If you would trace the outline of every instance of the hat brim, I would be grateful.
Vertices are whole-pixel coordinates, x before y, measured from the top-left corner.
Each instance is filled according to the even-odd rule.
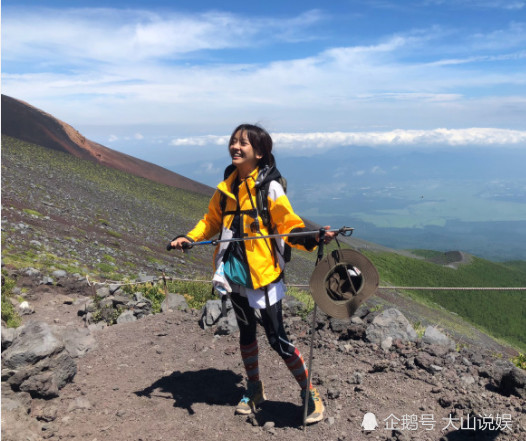
[[[375,267],[367,257],[357,251],[349,249],[339,249],[330,253],[319,262],[311,275],[310,284],[311,293],[318,307],[329,316],[342,319],[351,317],[365,300],[375,294],[379,283],[379,276]]]

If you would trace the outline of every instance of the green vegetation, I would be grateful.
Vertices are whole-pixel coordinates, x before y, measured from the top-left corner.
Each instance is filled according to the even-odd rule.
[[[101,308],[97,308],[93,313],[92,318],[95,323],[97,323],[101,321],[105,321],[108,325],[112,325],[117,323],[117,319],[122,312],[122,308],[115,309],[111,306],[104,306]]]
[[[526,261],[507,261],[509,262],[505,262],[502,264],[506,266],[509,268],[514,269],[518,271],[526,274]]]
[[[136,292],[141,292],[144,296],[146,298],[150,300],[152,304],[152,310],[153,314],[161,312],[161,305],[165,298],[165,295],[163,287],[161,284],[155,283],[157,284],[146,284],[130,285],[123,287],[123,291],[128,294],[132,294]]]
[[[43,215],[37,211],[32,209],[24,209],[23,211],[27,214],[37,217],[43,217]]]
[[[420,321],[417,322],[412,324],[413,327],[418,337],[421,338],[424,336],[426,328]]]
[[[469,264],[461,265],[456,269],[390,253],[365,251],[380,273],[382,284],[413,287],[526,287],[526,272],[517,269],[518,265],[496,263],[474,257]],[[425,290],[406,290],[405,295],[431,306],[439,305],[448,310],[456,313],[490,334],[522,349],[526,349],[526,296],[524,291],[511,291],[439,290],[435,291]],[[434,252],[426,252],[427,256],[433,256]]]
[[[7,327],[15,328],[21,325],[21,319],[12,303],[11,304],[10,298],[12,295],[12,291],[15,285],[15,281],[3,273],[2,274],[1,299],[1,319],[6,323]]]
[[[166,287],[169,292],[180,294],[184,296],[190,308],[197,309],[201,309],[208,300],[216,300],[220,297],[212,292],[212,288],[211,283],[199,281],[168,281]],[[150,283],[146,284],[128,285],[123,287],[123,291],[128,294],[132,294],[135,292],[142,292],[145,297],[152,301],[152,309],[155,314],[161,311],[161,304],[165,297],[164,285],[161,283]],[[288,289],[287,294],[292,296],[299,300],[305,304],[305,308],[301,316],[305,316],[312,310],[314,305],[312,297],[308,291],[292,287]]]
[[[174,293],[179,293],[185,297],[190,308],[200,309],[208,300],[219,298],[212,293],[211,283],[179,281],[172,281],[168,283],[168,291]]]
[[[294,287],[289,287],[287,290],[287,295],[289,295],[300,301],[304,304],[304,308],[302,310],[299,314],[302,318],[306,318],[307,315],[313,310],[314,306],[314,302],[312,296],[309,291],[308,291]]]
[[[2,149],[9,149],[9,155],[15,160],[24,163],[45,163],[47,168],[55,174],[59,175],[63,173],[68,175],[76,174],[75,181],[94,189],[98,192],[111,194],[116,193],[125,200],[132,200],[137,199],[148,205],[153,210],[161,209],[173,211],[176,206],[178,214],[189,219],[195,220],[197,213],[205,213],[209,198],[204,196],[158,183],[117,170],[99,165],[92,162],[77,158],[72,155],[24,142],[17,139],[2,135]],[[103,225],[110,225],[109,220],[98,216],[97,221]]]
[[[526,355],[521,353],[519,355],[513,358],[512,357],[512,361],[515,365],[516,366],[522,369],[526,370]]]
[[[43,269],[47,269],[51,267],[64,270],[70,273],[75,273],[79,272],[79,263],[77,260],[68,258],[61,258],[52,253],[46,252],[38,252],[33,249],[19,250],[13,250],[11,246],[2,246],[2,260],[5,265],[9,265],[15,268],[24,268],[31,267],[42,270]]]

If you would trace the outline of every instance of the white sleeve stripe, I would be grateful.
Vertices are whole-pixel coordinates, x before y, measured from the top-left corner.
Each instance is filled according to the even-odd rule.
[[[277,181],[274,180],[270,182],[268,196],[272,201],[276,201],[281,196],[285,195],[285,192],[281,184]]]

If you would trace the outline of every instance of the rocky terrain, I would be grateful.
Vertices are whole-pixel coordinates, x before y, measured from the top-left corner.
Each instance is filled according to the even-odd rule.
[[[54,284],[42,284],[41,272],[28,270],[11,274],[27,302],[23,316],[24,326],[13,330],[2,329],[2,440],[72,439],[97,440],[240,439],[247,436],[258,439],[399,440],[523,440],[526,436],[526,374],[504,359],[499,359],[479,348],[460,348],[439,329],[430,326],[420,338],[404,315],[394,308],[361,308],[351,320],[333,320],[318,312],[314,345],[313,380],[327,406],[324,421],[303,430],[301,404],[297,385],[284,364],[269,347],[261,329],[260,336],[260,364],[268,399],[253,417],[234,415],[234,408],[243,391],[244,373],[238,349],[238,337],[230,315],[219,319],[219,306],[211,303],[205,312],[188,308],[182,296],[170,293],[160,314],[145,314],[136,295],[127,295],[117,286],[93,286],[71,274],[56,273]],[[93,323],[86,313],[94,297],[94,293],[117,306],[127,296],[131,306],[126,317],[113,326]],[[311,317],[301,318],[296,300],[289,298],[285,303],[285,325],[294,342],[308,359]],[[369,412],[374,414],[377,426],[371,427]]]

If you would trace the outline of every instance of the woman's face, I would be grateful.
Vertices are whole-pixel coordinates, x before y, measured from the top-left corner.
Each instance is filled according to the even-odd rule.
[[[257,154],[250,142],[245,132],[239,130],[234,135],[229,146],[229,152],[231,156],[233,165],[235,165],[240,173],[241,177],[245,177],[256,168],[258,162],[262,157],[262,155]]]

